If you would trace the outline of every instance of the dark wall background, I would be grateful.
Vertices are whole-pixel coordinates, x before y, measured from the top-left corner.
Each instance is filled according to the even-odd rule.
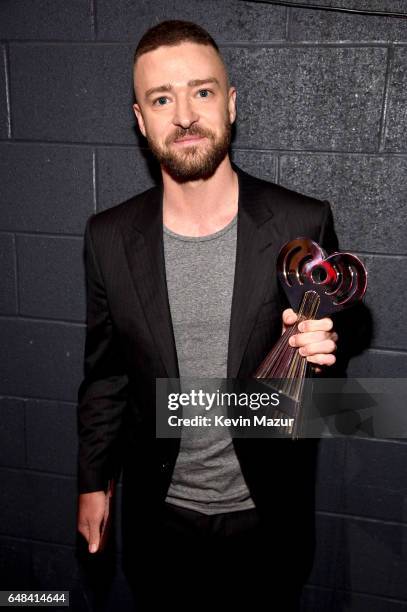
[[[82,258],[82,239],[86,218],[152,185],[143,142],[136,134],[132,112],[131,55],[144,29],[165,18],[191,19],[208,28],[220,44],[238,91],[238,126],[233,148],[233,159],[247,171],[297,190],[331,201],[342,248],[357,252],[368,265],[370,280],[367,302],[372,312],[374,328],[371,347],[350,362],[352,376],[404,376],[407,363],[407,329],[405,325],[407,144],[407,21],[226,0],[183,1],[107,0],[1,0],[0,5],[0,113],[1,194],[0,246],[1,412],[0,476],[1,480],[0,561],[1,588],[71,589],[75,610],[90,610],[94,602],[75,552],[76,456],[76,393],[81,380],[85,324],[85,291]],[[304,610],[407,611],[406,498],[407,445],[401,441],[354,439],[325,440],[321,446],[317,493],[318,549],[314,568],[304,595]],[[325,4],[374,9],[407,10],[404,1],[324,0]],[[119,572],[108,595],[125,609],[128,595]],[[99,561],[92,560],[90,569],[100,570]]]

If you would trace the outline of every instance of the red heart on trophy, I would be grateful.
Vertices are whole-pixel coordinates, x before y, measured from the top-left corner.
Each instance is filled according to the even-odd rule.
[[[345,252],[336,252],[328,256],[325,252],[316,242],[303,237],[299,237],[283,245],[277,260],[277,271],[281,283],[293,309],[297,311],[306,291],[312,291],[318,294],[320,299],[318,310],[318,317],[346,308],[362,298],[366,290],[367,284],[367,271],[361,260],[353,254]]]

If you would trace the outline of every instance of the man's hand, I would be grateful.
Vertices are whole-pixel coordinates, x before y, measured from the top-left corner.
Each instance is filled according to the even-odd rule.
[[[109,509],[108,498],[104,491],[98,491],[94,492],[80,494],[78,500],[78,506],[77,529],[85,538],[89,545],[88,549],[90,553],[96,552],[100,546],[101,531],[106,523],[108,516]]]
[[[298,347],[300,355],[307,357],[307,361],[318,366],[328,365],[329,366],[335,364],[336,358],[333,354],[337,347],[336,343],[338,339],[338,335],[333,329],[333,324],[332,319],[326,317],[318,320],[305,320],[300,323],[298,328],[300,333],[295,334],[290,338],[289,343],[291,346]],[[283,321],[283,332],[297,321],[297,314],[290,308],[283,311],[282,317]],[[320,372],[322,369],[317,367],[315,371]]]

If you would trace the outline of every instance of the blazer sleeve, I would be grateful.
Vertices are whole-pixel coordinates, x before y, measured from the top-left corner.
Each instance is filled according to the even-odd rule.
[[[78,391],[77,421],[79,442],[78,461],[78,493],[84,493],[107,489],[109,479],[114,476],[120,468],[119,449],[119,434],[123,411],[127,403],[128,385],[128,378],[117,335],[110,315],[108,302],[102,275],[98,264],[92,239],[92,215],[88,220],[85,228],[84,245],[87,299],[87,321],[84,362],[84,377]]]
[[[326,251],[328,255],[333,252],[338,250],[338,239],[334,227],[334,223],[332,211],[331,207],[328,201],[325,201],[326,206],[324,215],[321,226],[320,234],[318,242],[321,247]]]

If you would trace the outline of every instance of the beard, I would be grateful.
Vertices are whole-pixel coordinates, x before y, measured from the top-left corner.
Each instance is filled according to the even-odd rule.
[[[210,130],[194,125],[189,128],[179,128],[165,140],[164,147],[152,140],[147,134],[147,141],[153,154],[161,165],[173,179],[180,183],[190,181],[210,178],[228,153],[231,141],[232,125],[226,116],[222,132],[218,137]],[[209,145],[207,146],[201,144],[188,146],[176,151],[169,146],[176,140],[188,136],[202,136],[208,139]]]

